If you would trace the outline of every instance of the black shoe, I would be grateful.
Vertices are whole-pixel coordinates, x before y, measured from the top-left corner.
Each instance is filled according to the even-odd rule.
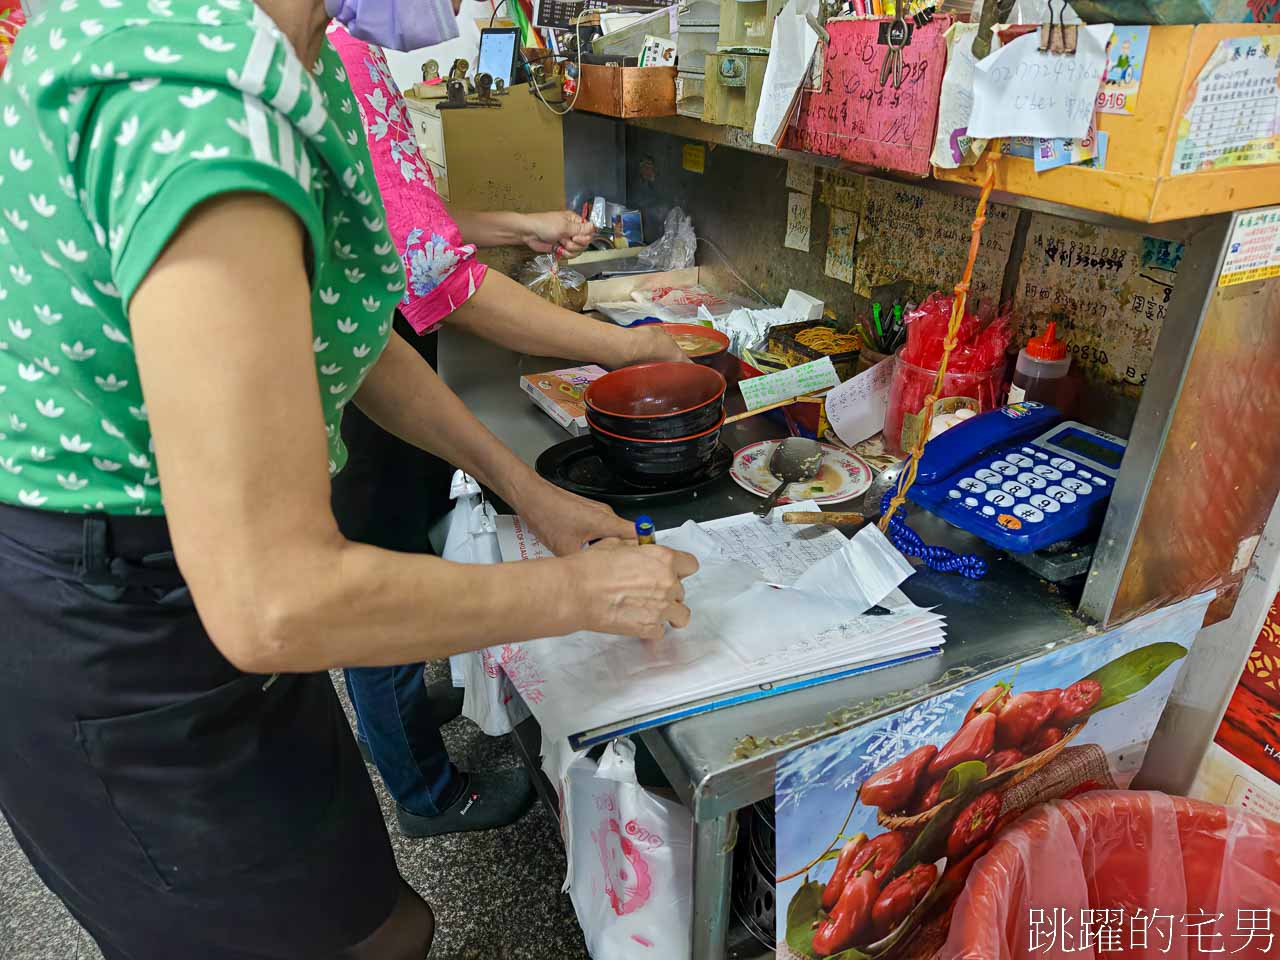
[[[431,708],[432,716],[438,726],[442,726],[458,718],[461,714],[465,692],[463,688],[453,687],[451,680],[445,680],[426,684],[426,689]]]
[[[535,796],[532,781],[526,769],[516,768],[497,771],[463,774],[468,779],[459,798],[439,815],[432,817],[419,816],[397,804],[397,817],[401,833],[409,838],[423,838],[462,832],[494,829],[514,823],[528,810]]]

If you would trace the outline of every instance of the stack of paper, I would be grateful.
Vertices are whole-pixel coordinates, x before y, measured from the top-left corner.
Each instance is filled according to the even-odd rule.
[[[694,553],[702,564],[699,572],[685,581],[686,599],[694,618],[686,629],[670,629],[660,644],[587,632],[500,648],[494,654],[549,738],[567,737],[578,746],[697,712],[835,678],[873,666],[936,654],[944,641],[944,617],[914,605],[896,587],[913,569],[872,525],[850,540],[831,528],[792,526],[743,515],[658,533],[659,543]],[[505,557],[535,558],[540,553],[514,518],[499,518],[499,543]],[[815,504],[802,502],[782,509],[817,509]]]

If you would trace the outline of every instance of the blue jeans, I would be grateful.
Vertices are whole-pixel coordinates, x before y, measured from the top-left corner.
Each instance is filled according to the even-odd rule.
[[[350,668],[344,671],[348,689],[356,715],[358,736],[368,742],[373,759],[391,796],[409,812],[428,817],[437,815],[454,802],[463,789],[465,781],[449,759],[439,729],[432,716],[423,676],[424,663],[403,666]]]
[[[332,505],[340,530],[349,539],[399,552],[430,553],[429,532],[434,521],[449,509],[448,490],[453,470],[449,465],[385,432],[352,405],[343,412],[342,436],[349,453],[345,469],[334,478]],[[367,741],[375,763],[392,797],[405,809],[420,816],[436,816],[459,796],[466,782],[449,759],[437,725],[432,716],[423,677],[422,662],[403,666],[346,669],[348,691],[356,712],[358,736]],[[433,368],[436,364],[437,336],[417,336],[397,310],[393,330],[411,344]]]

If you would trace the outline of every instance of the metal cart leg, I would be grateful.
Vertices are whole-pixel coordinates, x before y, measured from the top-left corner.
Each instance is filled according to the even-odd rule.
[[[692,932],[691,936],[692,956],[695,960],[724,960],[730,917],[733,853],[737,838],[737,813],[732,812],[711,821],[694,821]]]

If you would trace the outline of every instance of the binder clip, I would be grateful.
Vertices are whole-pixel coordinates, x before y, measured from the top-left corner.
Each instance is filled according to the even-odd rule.
[[[1064,22],[1065,10],[1067,6],[1067,0],[1061,0],[1055,19],[1054,0],[1046,0],[1049,13],[1049,23],[1039,25],[1039,51],[1053,54],[1074,56],[1077,52],[1078,26],[1074,24],[1069,25]]]
[[[434,59],[430,59],[421,65],[422,82],[429,84],[440,79],[438,62]]]
[[[468,107],[467,90],[465,83],[461,80],[450,78],[446,84],[446,100],[438,105],[438,109],[460,109]]]
[[[918,9],[912,16],[912,19],[916,28],[919,29],[924,27],[933,21],[936,10],[935,6],[931,4]]]
[[[903,48],[910,44],[915,24],[909,23],[905,20],[905,3],[898,3],[893,21],[880,22],[878,43],[888,47],[879,76],[879,82],[882,88],[892,76],[892,86],[896,89],[901,87],[904,77],[904,67],[902,55]]]

